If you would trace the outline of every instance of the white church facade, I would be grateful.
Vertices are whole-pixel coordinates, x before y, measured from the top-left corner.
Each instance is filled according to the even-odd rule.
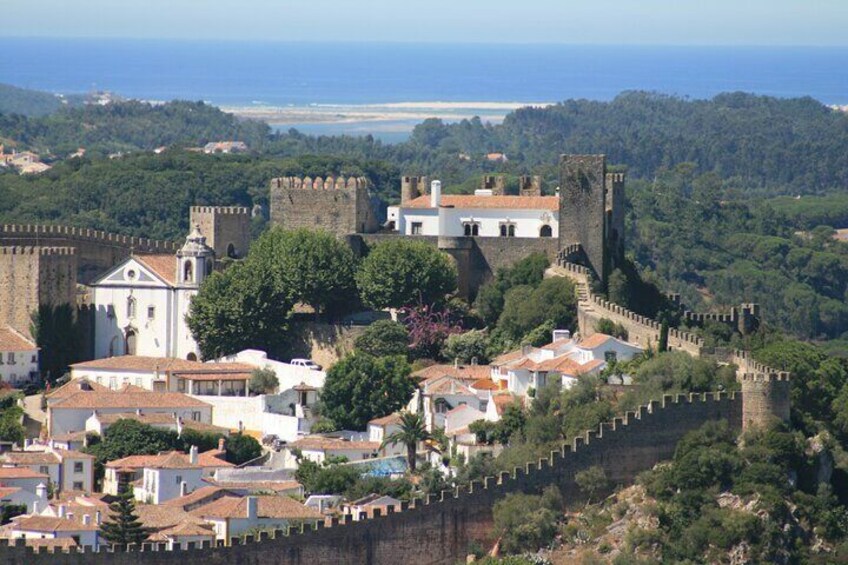
[[[199,349],[188,328],[185,319],[192,297],[196,295],[203,280],[213,272],[215,253],[206,243],[206,239],[196,225],[176,255],[133,255],[107,272],[92,285],[92,303],[95,308],[95,329],[94,354],[96,359],[121,355],[133,355],[151,357],[171,357],[193,360],[200,358]]]

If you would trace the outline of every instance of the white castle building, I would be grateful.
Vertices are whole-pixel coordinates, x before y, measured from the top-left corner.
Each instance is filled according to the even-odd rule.
[[[206,243],[206,239],[196,224],[182,248],[175,255],[133,255],[110,270],[92,285],[92,302],[95,308],[95,333],[94,350],[95,358],[129,355],[153,357],[172,357],[195,360],[199,357],[199,349],[185,322],[190,302],[204,279],[213,272],[215,253]]]
[[[440,181],[432,181],[429,193],[402,201],[401,205],[388,207],[388,222],[398,233],[407,235],[442,236],[517,237],[526,238],[559,238],[559,196],[543,196],[538,193],[531,195],[504,195],[490,189],[479,189],[472,195],[443,195]]]

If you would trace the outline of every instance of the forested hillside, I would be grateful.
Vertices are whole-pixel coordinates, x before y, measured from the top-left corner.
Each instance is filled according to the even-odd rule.
[[[61,106],[62,102],[58,97],[50,93],[20,88],[6,84],[0,84],[0,114],[18,114],[26,116],[43,116],[57,111]]]
[[[385,203],[397,202],[401,173],[425,173],[442,179],[448,192],[471,192],[484,172],[504,172],[513,187],[521,173],[543,174],[548,192],[557,185],[557,155],[566,152],[605,152],[613,165],[628,168],[628,251],[636,269],[659,288],[679,290],[689,308],[720,310],[747,300],[762,304],[767,322],[806,339],[837,338],[848,332],[848,245],[832,240],[828,226],[848,227],[848,117],[809,99],[786,100],[742,94],[724,94],[708,101],[692,101],[645,93],[624,93],[611,102],[570,101],[545,109],[523,109],[509,115],[503,125],[489,126],[476,119],[449,125],[431,119],[417,126],[408,142],[389,146],[370,137],[308,136],[295,131],[272,134],[265,124],[241,121],[203,103],[177,102],[156,106],[135,102],[62,109],[40,119],[0,114],[0,136],[61,158],[82,146],[89,149],[85,158],[54,162],[53,170],[37,176],[18,176],[12,170],[0,175],[0,221],[63,223],[156,238],[180,239],[187,229],[188,208],[193,204],[267,205],[269,179],[282,175],[366,174],[373,182],[376,195]],[[242,139],[254,150],[250,155],[202,155],[173,148],[218,139]],[[484,159],[487,151],[504,151],[510,159],[503,164]],[[610,297],[640,310],[635,298],[619,294]],[[121,159],[105,159],[104,152],[128,151]],[[148,150],[163,144],[172,148],[158,156]]]
[[[135,100],[101,105],[92,104],[74,108],[64,107],[46,116],[31,118],[10,112],[0,112],[0,137],[15,140],[20,146],[31,149],[40,154],[64,157],[82,147],[91,153],[103,154],[144,150],[170,145],[195,146],[218,140],[237,140],[246,142],[253,149],[260,148],[267,138],[269,129],[265,123],[238,120],[233,116],[201,102],[177,101],[157,106]]]

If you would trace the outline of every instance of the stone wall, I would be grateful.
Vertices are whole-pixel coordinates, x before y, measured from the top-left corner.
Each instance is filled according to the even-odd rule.
[[[560,247],[564,248],[573,244],[580,244],[587,263],[602,281],[606,280],[608,268],[607,261],[606,214],[606,161],[604,155],[562,155],[560,162],[560,188],[559,233]]]
[[[145,544],[140,549],[63,554],[36,553],[25,547],[7,547],[0,542],[0,558],[9,565],[132,564],[168,564],[187,561],[214,564],[329,564],[342,563],[376,565],[402,563],[410,565],[427,564],[451,564],[463,559],[473,541],[491,542],[492,507],[496,501],[513,492],[538,493],[548,485],[559,485],[567,505],[582,499],[573,477],[577,472],[596,465],[601,466],[614,484],[630,484],[637,474],[672,456],[677,443],[684,435],[711,420],[726,420],[737,430],[742,424],[742,395],[715,394],[668,397],[605,424],[552,452],[548,457],[496,477],[474,482],[468,490],[445,491],[440,495],[403,504],[401,511],[358,521],[332,522],[304,533],[278,531],[271,537],[263,535],[242,545],[169,552],[153,544]]]
[[[30,327],[33,313],[42,305],[49,306],[76,305],[76,284],[77,258],[75,249],[66,247],[16,247],[0,247],[0,324],[9,325],[25,335],[31,337]]]
[[[77,265],[78,270],[77,279],[80,283],[86,284],[128,256],[132,250],[138,253],[175,253],[178,248],[176,242],[162,241],[120,235],[94,230],[63,226],[39,225],[5,225],[0,226],[0,246],[55,247],[71,247],[76,249]]]
[[[457,267],[459,278],[458,285],[461,296],[473,299],[480,287],[493,278],[498,270],[510,266],[534,252],[541,252],[552,261],[556,258],[558,250],[558,241],[551,238],[503,238],[481,237],[456,237],[412,236],[396,234],[367,234],[348,238],[350,246],[359,254],[364,255],[367,251],[367,247],[395,239],[402,238],[425,242],[435,246],[453,257]]]

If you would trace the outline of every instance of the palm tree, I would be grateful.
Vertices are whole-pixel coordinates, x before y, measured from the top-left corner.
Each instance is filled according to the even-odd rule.
[[[407,449],[407,460],[410,471],[414,474],[416,467],[416,449],[419,442],[427,441],[432,438],[432,434],[427,430],[423,416],[419,411],[419,413],[403,412],[400,417],[400,428],[385,438],[381,445],[381,449],[387,445],[395,445],[399,443],[404,444]]]

